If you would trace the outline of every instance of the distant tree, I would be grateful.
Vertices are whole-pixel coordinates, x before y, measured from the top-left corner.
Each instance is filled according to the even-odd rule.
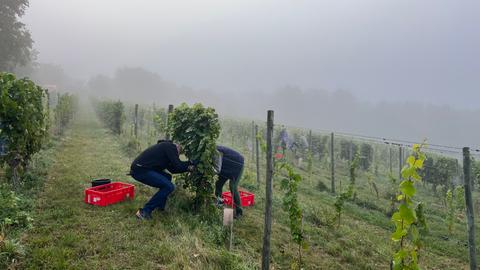
[[[91,92],[95,94],[97,96],[109,96],[113,91],[113,84],[112,79],[104,75],[97,75],[93,77],[87,82],[87,85]]]
[[[29,5],[29,0],[2,0],[0,3],[0,71],[13,71],[18,66],[26,65],[32,59],[32,47],[33,41],[29,32],[25,25],[18,20],[21,17],[25,14],[25,10]]]
[[[423,180],[432,185],[432,191],[436,192],[438,186],[442,186],[445,194],[449,188],[452,188],[453,184],[452,179],[456,171],[456,163],[455,159],[448,158],[444,157],[440,157],[434,161],[432,157],[428,157],[425,161],[424,167],[421,173]]]

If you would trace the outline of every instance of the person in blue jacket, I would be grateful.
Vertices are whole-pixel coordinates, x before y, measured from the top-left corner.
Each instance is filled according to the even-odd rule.
[[[238,152],[230,148],[223,146],[217,146],[218,155],[216,164],[218,173],[218,179],[215,184],[215,195],[217,198],[217,205],[223,205],[222,193],[223,187],[228,180],[229,182],[230,191],[233,197],[233,202],[235,205],[235,212],[234,217],[237,218],[243,215],[243,211],[241,205],[240,195],[238,189],[238,185],[243,173],[244,163],[244,157]]]
[[[195,170],[192,162],[188,161],[181,161],[179,157],[181,150],[179,145],[167,140],[161,140],[155,145],[151,146],[145,150],[132,162],[130,174],[134,179],[144,184],[154,187],[159,188],[159,191],[141,208],[136,213],[136,217],[140,219],[152,219],[151,214],[154,209],[164,211],[168,196],[174,191],[175,187],[172,182],[172,177],[170,173],[182,173]]]

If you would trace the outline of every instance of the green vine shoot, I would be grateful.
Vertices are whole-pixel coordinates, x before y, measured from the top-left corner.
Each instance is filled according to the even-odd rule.
[[[391,236],[391,240],[398,245],[393,255],[392,268],[395,270],[412,270],[419,269],[418,260],[418,253],[423,246],[423,241],[422,237],[425,233],[427,228],[425,217],[423,211],[423,203],[416,204],[413,198],[416,192],[415,183],[422,181],[419,173],[427,156],[422,151],[423,145],[415,144],[413,147],[413,154],[407,158],[407,163],[401,172],[402,177],[404,180],[400,183],[399,188],[400,194],[396,197],[399,204],[398,210],[393,214],[391,219],[395,225],[395,231]]]
[[[360,155],[356,154],[352,162],[351,162],[349,171],[350,173],[350,182],[346,190],[336,196],[336,200],[334,204],[336,212],[337,212],[337,226],[339,227],[341,224],[341,215],[343,211],[345,201],[356,197],[355,191],[356,169],[358,168],[359,162],[359,156]]]
[[[277,163],[278,172],[282,171],[287,174],[281,179],[281,188],[284,192],[283,203],[283,209],[289,214],[289,226],[291,235],[293,242],[297,244],[298,248],[298,258],[292,262],[292,269],[302,269],[302,250],[307,248],[306,243],[304,240],[304,236],[302,227],[303,219],[303,212],[298,201],[297,190],[298,192],[298,184],[303,180],[300,174],[296,172],[292,166],[283,160]]]

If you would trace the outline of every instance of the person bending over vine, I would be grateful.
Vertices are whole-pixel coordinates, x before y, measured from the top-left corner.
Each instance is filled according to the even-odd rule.
[[[217,198],[217,205],[222,207],[223,203],[222,194],[223,187],[227,180],[229,181],[229,185],[235,207],[235,212],[234,217],[237,218],[241,217],[243,213],[241,205],[240,195],[238,189],[238,185],[243,173],[244,163],[244,158],[241,154],[234,150],[230,148],[223,146],[217,146],[218,155],[216,162],[216,167],[215,169],[219,176],[215,184],[215,195]]]
[[[182,173],[189,171],[193,171],[195,167],[192,161],[181,161],[179,157],[181,150],[181,146],[170,141],[165,140],[161,140],[155,145],[151,146],[145,150],[132,162],[130,174],[134,179],[149,186],[159,188],[159,191],[141,208],[136,213],[137,219],[152,219],[151,212],[156,209],[160,211],[164,211],[168,196],[175,190],[175,185],[171,182],[172,178],[171,174]]]

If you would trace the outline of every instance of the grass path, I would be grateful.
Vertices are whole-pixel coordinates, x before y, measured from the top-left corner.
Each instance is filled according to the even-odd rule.
[[[136,209],[153,191],[141,185],[136,185],[138,197],[132,202],[126,202],[102,208],[88,205],[83,202],[83,189],[89,186],[90,179],[98,177],[109,177],[116,180],[129,182],[133,180],[126,175],[130,160],[125,157],[118,142],[95,122],[84,117],[76,122],[56,156],[43,192],[40,194],[34,216],[35,220],[34,228],[24,237],[27,248],[27,255],[23,267],[27,269],[200,269],[216,269],[223,265],[228,266],[240,261],[237,257],[223,250],[213,253],[211,248],[205,248],[209,243],[203,239],[199,239],[196,235],[204,235],[203,231],[208,229],[194,222],[187,229],[187,224],[181,221],[184,217],[167,212],[150,223],[139,222],[133,215]]]

